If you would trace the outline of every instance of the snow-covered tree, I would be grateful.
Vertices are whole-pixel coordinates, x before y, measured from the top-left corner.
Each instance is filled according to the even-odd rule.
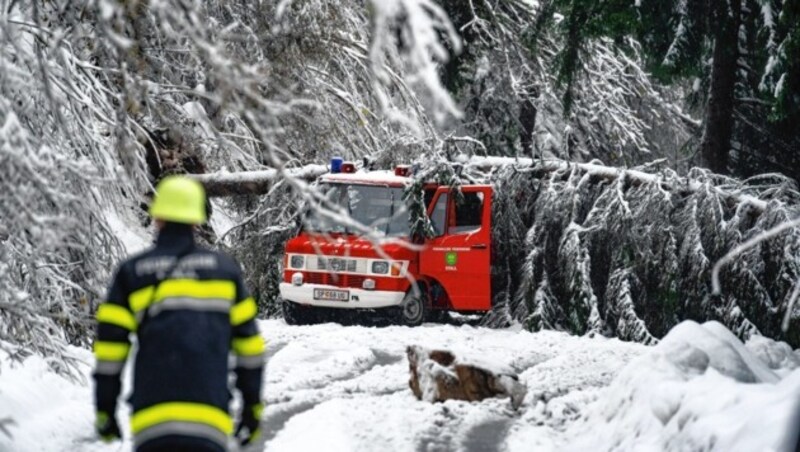
[[[713,264],[742,243],[800,214],[796,184],[787,178],[772,176],[740,181],[694,169],[686,178],[666,168],[659,171],[622,170],[594,164],[572,164],[556,161],[507,161],[505,168],[492,160],[475,158],[464,169],[471,179],[492,182],[501,188],[493,217],[501,232],[509,222],[528,230],[523,249],[511,253],[502,245],[495,249],[493,266],[516,275],[494,289],[501,293],[514,293],[514,297],[502,296],[490,321],[497,325],[511,318],[535,329],[554,328],[581,334],[592,332],[650,343],[666,334],[671,327],[683,320],[718,320],[745,338],[756,332],[799,344],[796,309],[790,312],[791,296],[800,272],[796,251],[799,232],[789,228],[750,249],[721,270],[723,291],[718,297],[712,293],[711,276]],[[511,204],[502,201],[509,195],[526,194],[525,201]],[[781,322],[787,314],[792,322],[786,333],[781,330]]]
[[[109,276],[108,267],[122,249],[108,227],[105,210],[124,197],[126,184],[111,184],[118,164],[107,148],[111,142],[104,116],[112,113],[97,91],[102,90],[102,70],[77,56],[68,46],[56,49],[48,47],[52,33],[46,29],[46,12],[35,7],[25,16],[12,4],[3,6],[0,29],[0,193],[0,288],[0,341],[43,353],[53,358],[51,365],[59,371],[68,371],[72,361],[61,346],[68,342],[86,345],[91,325],[90,314],[103,295],[101,286]],[[95,115],[97,121],[85,121],[86,117]]]
[[[156,180],[170,173],[272,168],[282,172],[301,163],[325,159],[334,154],[383,161],[395,159],[398,153],[417,154],[436,136],[435,124],[459,113],[436,77],[437,66],[461,45],[444,12],[431,0],[370,1],[324,0],[257,3],[246,1],[214,2],[182,0],[143,0],[124,2],[113,0],[60,0],[44,2],[0,2],[0,152],[2,180],[0,242],[0,279],[5,289],[0,302],[0,339],[52,354],[57,353],[56,336],[75,343],[87,343],[93,308],[99,302],[113,262],[124,255],[109,228],[108,216],[138,219]],[[239,235],[239,254],[253,249],[252,239],[262,237],[267,259],[245,259],[258,294],[274,289],[274,281],[262,283],[254,275],[278,273],[282,241],[295,213],[296,195],[310,192],[304,180],[287,176],[269,195],[275,209],[264,209],[261,199],[230,204],[236,215],[254,219],[227,236]],[[274,236],[263,229],[264,222],[274,223]],[[218,239],[206,231],[206,241]]]
[[[250,170],[274,171],[255,196],[212,204],[241,223],[223,235],[204,230],[203,239],[240,257],[264,313],[273,313],[284,240],[293,233],[303,201],[315,209],[327,207],[309,183],[292,170],[339,155],[377,169],[418,159],[420,180],[406,193],[414,209],[414,232],[427,233],[421,185],[427,176],[451,185],[484,181],[496,185],[496,249],[503,253],[491,275],[497,291],[494,322],[520,321],[532,328],[557,328],[651,342],[679,319],[720,318],[744,336],[756,330],[773,335],[797,275],[793,233],[774,238],[723,270],[722,280],[731,291],[709,298],[708,279],[713,263],[739,242],[795,215],[794,185],[776,175],[743,182],[689,169],[692,151],[706,138],[729,143],[734,164],[742,165],[749,150],[769,148],[780,138],[788,150],[796,145],[794,97],[797,90],[796,1],[753,0],[705,1],[474,0],[469,2],[421,0],[285,0],[278,2],[174,0],[55,0],[44,2],[0,1],[0,189],[0,282],[11,289],[0,295],[0,339],[53,354],[62,341],[86,343],[90,316],[122,250],[108,225],[110,217],[147,222],[143,210],[155,182],[166,174]],[[712,130],[713,101],[734,93],[730,139]],[[462,155],[529,156],[536,164],[485,167],[462,160]],[[722,40],[737,57],[731,75],[714,65],[731,66],[720,58],[707,65]],[[637,171],[551,161],[552,156],[579,163],[598,159],[613,166],[630,167],[660,158]],[[704,108],[683,111],[683,96],[698,94]],[[712,12],[726,26],[714,28],[698,11]],[[756,208],[737,192],[761,197]],[[732,80],[733,90],[711,85]],[[763,131],[755,139],[747,127]],[[772,124],[758,119],[770,112]]]
[[[465,117],[457,126],[458,133],[479,139],[483,146],[470,151],[480,155],[545,156],[581,161],[597,159],[611,165],[635,165],[659,158],[666,158],[678,166],[684,157],[680,151],[698,124],[680,109],[680,96],[657,86],[644,70],[645,62],[641,45],[632,39],[622,39],[618,45],[598,34],[576,44],[569,33],[570,17],[560,14],[563,1],[528,2],[517,0],[481,0],[469,2],[445,1],[443,5],[458,28],[465,43],[465,51],[442,68],[443,81],[462,107]]]
[[[697,150],[703,161],[694,160],[719,173],[731,173],[746,177],[764,172],[778,171],[794,175],[800,162],[792,156],[800,141],[800,135],[789,118],[798,113],[794,94],[800,72],[793,57],[797,51],[797,1],[728,0],[620,1],[598,2],[579,0],[556,1],[565,18],[567,45],[563,53],[562,76],[569,85],[583,66],[577,56],[594,38],[605,37],[621,43],[631,36],[641,45],[645,68],[659,80],[687,94],[688,110],[703,118],[701,139],[687,142],[689,149]]]

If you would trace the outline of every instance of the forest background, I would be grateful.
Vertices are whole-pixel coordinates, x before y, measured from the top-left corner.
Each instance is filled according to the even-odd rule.
[[[389,168],[398,163],[421,163],[420,178],[443,178],[453,183],[490,182],[496,186],[494,307],[485,322],[496,327],[519,321],[529,329],[552,328],[653,343],[681,319],[719,320],[743,338],[760,333],[800,346],[800,310],[793,305],[800,288],[800,233],[790,228],[740,252],[721,271],[722,292],[712,293],[712,266],[733,249],[798,216],[797,178],[800,171],[800,0],[298,0],[277,2],[176,0],[0,0],[0,289],[0,344],[21,357],[33,350],[50,357],[57,370],[71,367],[62,345],[90,343],[93,314],[115,263],[124,256],[114,221],[148,222],[145,209],[155,183],[166,174],[275,169],[280,176],[261,194],[214,200],[213,207],[241,223],[223,235],[204,228],[203,240],[240,258],[264,316],[275,315],[283,243],[296,231],[300,205],[318,199],[298,170],[340,155],[368,168]]]

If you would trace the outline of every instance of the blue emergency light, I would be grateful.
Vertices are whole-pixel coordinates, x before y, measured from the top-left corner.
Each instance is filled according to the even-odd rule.
[[[340,157],[333,157],[331,161],[331,173],[340,173],[342,170],[343,159]]]

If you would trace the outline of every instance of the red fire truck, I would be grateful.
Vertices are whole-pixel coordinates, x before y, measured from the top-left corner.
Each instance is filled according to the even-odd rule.
[[[424,187],[424,201],[435,236],[429,238],[410,238],[409,210],[404,200],[404,190],[412,181],[409,166],[399,166],[393,171],[357,171],[352,163],[333,162],[330,173],[319,178],[318,189],[332,205],[337,206],[357,222],[371,229],[371,233],[348,222],[314,210],[306,215],[302,231],[286,244],[284,274],[280,289],[284,317],[289,324],[306,324],[318,321],[320,312],[335,310],[374,310],[390,314],[402,324],[419,325],[431,315],[451,311],[481,313],[490,310],[491,207],[493,187],[485,185],[462,185],[458,193],[450,187],[431,184]]]

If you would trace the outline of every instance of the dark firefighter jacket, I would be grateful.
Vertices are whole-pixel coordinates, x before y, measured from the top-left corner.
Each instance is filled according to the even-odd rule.
[[[131,429],[137,449],[146,443],[180,440],[195,442],[201,440],[214,448],[225,449],[233,428],[228,409],[230,396],[228,385],[230,351],[235,355],[236,387],[241,391],[245,407],[259,403],[265,344],[255,324],[256,305],[244,286],[238,265],[230,257],[196,246],[189,226],[168,224],[159,234],[155,247],[124,262],[117,271],[106,301],[101,304],[97,312],[98,329],[94,349],[95,357],[96,403],[98,411],[114,414],[121,387],[121,373],[131,348],[130,336],[135,334],[137,346],[133,377]]]

